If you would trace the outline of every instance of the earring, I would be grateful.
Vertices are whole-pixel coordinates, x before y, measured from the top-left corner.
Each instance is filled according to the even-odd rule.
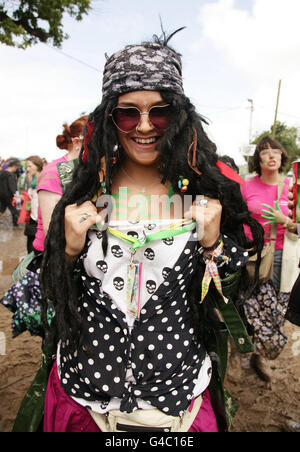
[[[99,178],[101,185],[102,190],[102,194],[105,194],[106,193],[106,189],[105,174],[103,170],[101,168],[99,171]]]
[[[187,154],[187,158],[189,166],[199,175],[202,175],[202,171],[201,173],[196,167],[196,161],[197,143],[197,134],[196,129],[193,128],[193,140],[190,146],[189,147]],[[192,159],[191,161],[190,154],[192,149],[193,151],[192,155]]]
[[[73,147],[73,149],[75,152],[79,152],[81,148],[81,144],[82,143],[78,142],[77,138],[82,138],[80,137],[73,137],[75,138],[71,138]]]
[[[182,193],[184,193],[188,190],[189,180],[187,178],[183,178],[183,176],[180,176],[178,182],[178,187]]]
[[[112,164],[114,165],[116,164],[118,159],[118,155],[119,145],[117,144],[116,143],[113,149],[113,154],[114,154],[112,158]]]

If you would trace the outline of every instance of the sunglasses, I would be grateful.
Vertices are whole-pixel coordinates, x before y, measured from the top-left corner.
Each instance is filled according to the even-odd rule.
[[[273,154],[278,156],[281,155],[282,155],[282,151],[279,149],[265,149],[261,151],[260,150],[260,155],[263,156],[269,155]]]
[[[115,125],[121,132],[128,133],[136,129],[140,123],[141,117],[143,115],[148,115],[148,118],[153,127],[154,127],[159,131],[165,131],[168,127],[170,112],[170,105],[164,105],[162,106],[152,106],[148,112],[142,112],[136,107],[115,107],[109,115]]]

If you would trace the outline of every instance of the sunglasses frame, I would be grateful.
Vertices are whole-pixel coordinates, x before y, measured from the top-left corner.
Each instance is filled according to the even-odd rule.
[[[114,107],[109,115],[111,118],[114,124],[117,128],[119,130],[123,133],[129,133],[137,129],[140,123],[142,114],[143,115],[148,115],[148,119],[150,123],[156,130],[163,131],[167,130],[167,128],[165,129],[160,129],[155,126],[152,122],[150,118],[150,113],[153,108],[164,108],[170,106],[170,104],[167,104],[163,105],[154,105],[147,111],[149,112],[141,112],[138,107],[133,106],[127,107],[122,107],[118,106]],[[113,112],[117,109],[126,110],[133,109],[137,110],[139,112],[140,116],[139,120],[136,126],[132,129],[128,131],[125,131],[120,128],[116,123],[113,116]]]
[[[280,149],[266,148],[267,149],[263,149],[259,151],[259,155],[264,154],[262,155],[266,155],[270,154],[269,155],[274,153],[275,155],[279,155],[278,156],[283,154],[283,153]]]

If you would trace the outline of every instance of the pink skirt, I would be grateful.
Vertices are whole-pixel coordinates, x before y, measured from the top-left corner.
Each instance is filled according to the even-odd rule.
[[[102,432],[88,412],[87,409],[80,405],[67,395],[61,386],[57,370],[57,365],[55,361],[50,374],[46,393],[44,415],[44,432]],[[209,391],[207,389],[203,394],[203,398],[201,407],[193,423],[188,432],[218,432],[217,421],[211,403]]]

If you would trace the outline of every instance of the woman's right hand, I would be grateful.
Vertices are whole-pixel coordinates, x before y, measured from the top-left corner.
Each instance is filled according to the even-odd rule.
[[[65,214],[65,241],[66,239],[65,253],[70,260],[76,259],[83,249],[85,245],[87,230],[96,223],[100,224],[102,220],[101,214],[97,214],[97,209],[92,202],[87,201],[79,206],[77,204],[73,204],[66,207]]]

